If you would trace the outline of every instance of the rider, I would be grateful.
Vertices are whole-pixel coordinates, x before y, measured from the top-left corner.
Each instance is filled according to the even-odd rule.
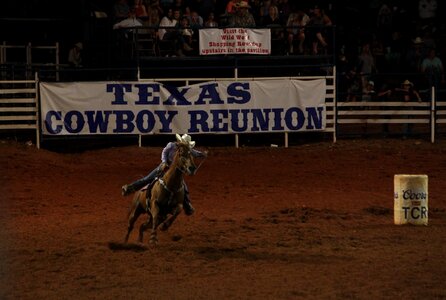
[[[141,178],[130,184],[122,185],[122,195],[126,196],[140,189],[146,185],[153,182],[157,177],[161,177],[164,173],[168,169],[174,158],[177,147],[177,143],[178,142],[186,144],[190,147],[191,153],[193,157],[206,157],[208,152],[202,152],[192,148],[195,146],[195,141],[192,141],[191,136],[187,134],[184,134],[181,136],[177,134],[176,136],[177,142],[172,142],[169,142],[163,150],[161,157],[161,163],[145,177]],[[195,210],[192,205],[190,201],[189,192],[186,184],[184,182],[185,196],[183,206],[185,214],[189,216],[193,214]]]

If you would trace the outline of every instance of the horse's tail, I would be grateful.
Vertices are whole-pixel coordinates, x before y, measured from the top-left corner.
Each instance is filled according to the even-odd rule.
[[[127,218],[129,218],[132,213],[138,209],[138,208],[141,204],[139,200],[140,195],[140,191],[139,191],[137,192],[136,192],[134,197],[133,198],[132,202],[129,208]]]

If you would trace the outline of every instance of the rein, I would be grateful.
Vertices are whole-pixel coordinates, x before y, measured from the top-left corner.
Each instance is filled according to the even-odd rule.
[[[197,172],[200,167],[204,161],[205,161],[207,157],[204,157],[199,164],[196,169],[195,172]]]

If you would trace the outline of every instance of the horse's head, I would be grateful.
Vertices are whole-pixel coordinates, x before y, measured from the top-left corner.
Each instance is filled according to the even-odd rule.
[[[177,164],[176,168],[180,170],[183,173],[185,173],[189,175],[194,175],[196,171],[197,167],[196,167],[192,153],[190,148],[188,144],[178,142],[177,145],[178,145],[177,156]]]

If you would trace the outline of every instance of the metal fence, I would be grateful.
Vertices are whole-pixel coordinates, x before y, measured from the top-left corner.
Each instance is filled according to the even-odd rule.
[[[34,130],[36,134],[36,143],[38,148],[40,148],[39,106],[38,95],[38,79],[36,74],[34,80],[22,80],[0,81],[0,130]]]

